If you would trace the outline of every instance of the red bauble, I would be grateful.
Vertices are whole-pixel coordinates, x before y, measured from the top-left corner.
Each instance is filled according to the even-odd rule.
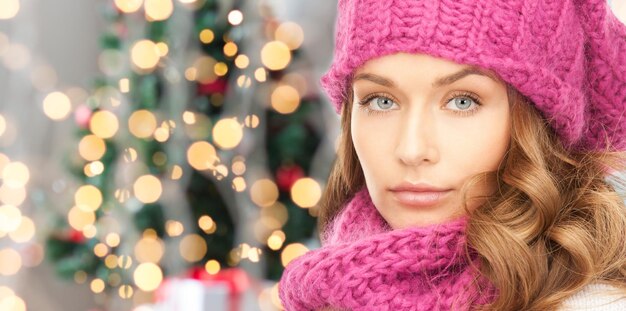
[[[280,190],[285,192],[289,192],[293,184],[299,179],[305,176],[305,174],[303,170],[300,166],[291,164],[293,165],[284,165],[278,168],[276,172],[276,177],[275,177],[277,185]]]

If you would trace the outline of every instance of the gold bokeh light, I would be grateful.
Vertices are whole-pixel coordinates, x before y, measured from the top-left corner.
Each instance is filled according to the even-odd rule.
[[[305,208],[309,208],[315,206],[319,201],[321,197],[322,192],[319,184],[316,180],[307,177],[299,179],[292,185],[291,190],[291,197],[292,201],[301,207]]]
[[[157,122],[156,118],[154,114],[148,110],[143,109],[133,112],[129,118],[128,122],[130,133],[139,138],[147,138],[152,136],[157,126]]]
[[[162,188],[161,181],[156,177],[152,175],[143,175],[136,180],[133,186],[134,194],[137,199],[143,203],[153,203],[157,201],[160,197],[162,193]]]
[[[274,204],[278,198],[279,194],[278,189],[276,185],[272,180],[268,179],[260,179],[253,183],[250,190],[250,195],[253,202],[258,205],[262,207],[266,207],[270,206]]]
[[[80,140],[79,145],[79,153],[85,160],[90,161],[94,161],[98,160],[105,154],[106,150],[106,145],[104,141],[100,138],[95,135],[86,135]]]
[[[224,119],[220,119],[214,126],[212,132],[215,143],[222,149],[232,149],[236,147],[241,141],[243,137],[243,130],[241,124],[234,118],[226,118]]]
[[[52,92],[45,97],[43,101],[43,108],[44,112],[50,119],[58,121],[63,120],[68,116],[71,110],[71,102],[68,96],[61,92]]]
[[[101,191],[96,187],[92,185],[84,185],[79,188],[76,192],[74,197],[76,206],[86,211],[96,211],[101,205],[103,201],[103,197]]]
[[[196,234],[189,234],[183,238],[180,242],[179,246],[179,250],[181,255],[186,261],[191,262],[196,262],[201,260],[205,255],[207,251],[207,246],[206,242],[200,235]]]
[[[92,133],[97,136],[104,139],[110,138],[114,136],[117,132],[119,127],[119,123],[117,117],[111,111],[101,110],[94,113],[91,118],[89,126]]]
[[[132,47],[131,50],[131,59],[134,65],[141,70],[149,71],[155,67],[158,63],[160,59],[160,53],[158,48],[156,44],[150,40],[145,39],[137,41]]]
[[[194,169],[199,170],[205,170],[209,169],[214,168],[214,166],[219,160],[217,156],[216,149],[209,143],[205,141],[194,142],[188,149],[187,152],[187,159],[189,163]]]
[[[172,0],[145,0],[144,7],[145,13],[148,20],[153,21],[161,21],[167,19],[172,15],[174,7]]]
[[[304,245],[300,243],[293,243],[286,246],[281,253],[281,261],[284,267],[285,267],[293,260],[304,254],[309,251],[308,248]]]
[[[293,87],[289,85],[280,85],[272,92],[271,99],[271,106],[278,112],[284,114],[288,114],[293,112],[299,107],[300,101],[300,96],[297,90]]]
[[[275,32],[275,39],[285,43],[291,51],[299,48],[302,44],[304,40],[304,33],[301,27],[297,23],[291,22],[284,22],[286,23],[281,23]]]
[[[273,70],[281,70],[287,67],[287,66],[291,60],[291,53],[289,47],[284,43],[280,41],[272,41],[265,44],[261,51],[261,61],[268,69]]]
[[[148,292],[155,291],[161,283],[163,279],[163,274],[161,268],[157,265],[153,263],[141,263],[135,270],[133,276],[136,285],[142,290]]]

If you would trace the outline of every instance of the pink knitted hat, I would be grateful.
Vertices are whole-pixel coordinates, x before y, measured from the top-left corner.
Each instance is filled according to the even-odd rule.
[[[334,56],[331,67],[319,81],[331,99],[337,113],[341,112],[355,69],[370,59],[397,52],[422,53],[492,70],[532,101],[550,123],[567,147],[579,150],[591,150],[605,147],[607,139],[615,150],[626,150],[626,27],[612,13],[605,0],[386,0],[338,0]]]

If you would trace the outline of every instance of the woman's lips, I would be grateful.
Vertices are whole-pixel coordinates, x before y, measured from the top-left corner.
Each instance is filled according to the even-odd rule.
[[[410,206],[419,207],[426,207],[435,205],[442,201],[452,190],[448,190],[446,191],[422,191],[418,192],[414,191],[392,191],[392,194],[395,200],[402,204]]]

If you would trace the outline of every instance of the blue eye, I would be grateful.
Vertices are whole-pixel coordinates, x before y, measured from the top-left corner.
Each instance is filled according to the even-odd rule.
[[[475,95],[465,92],[453,94],[451,98],[446,102],[446,108],[453,111],[455,113],[466,116],[475,113],[479,108],[482,104]]]
[[[394,100],[387,96],[375,94],[368,96],[362,100],[358,102],[358,107],[365,110],[369,114],[384,113],[394,109],[390,109],[394,104],[397,105]]]

